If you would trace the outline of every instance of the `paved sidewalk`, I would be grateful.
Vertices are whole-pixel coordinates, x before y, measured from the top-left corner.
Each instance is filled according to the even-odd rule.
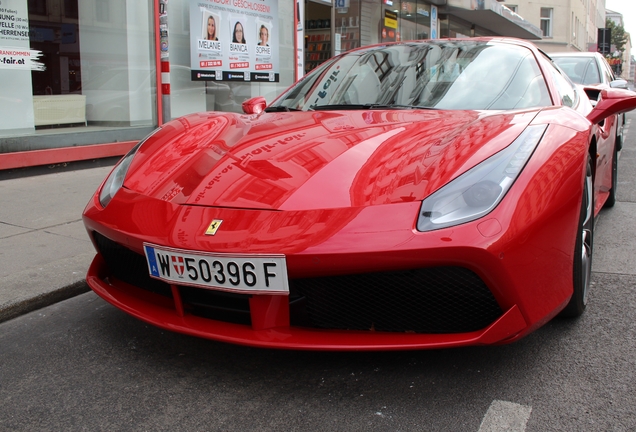
[[[101,182],[112,168],[113,161],[108,166],[96,167],[33,176],[33,171],[25,171],[17,178],[0,180],[0,323],[28,312],[89,290],[85,282],[85,275],[95,252],[81,220],[82,211]]]

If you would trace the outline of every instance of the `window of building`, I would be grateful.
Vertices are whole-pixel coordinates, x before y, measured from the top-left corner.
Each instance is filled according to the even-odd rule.
[[[427,4],[421,1],[402,1],[400,6],[399,13],[400,20],[399,23],[400,40],[408,40],[427,39],[430,37],[431,11],[431,7]]]
[[[78,17],[78,1],[76,0],[64,0],[64,15],[66,18],[70,18],[77,19]]]
[[[543,37],[553,37],[552,29],[553,13],[553,8],[541,8],[540,17],[541,15],[541,29],[543,33]]]
[[[516,13],[518,13],[518,6],[516,5],[506,5],[507,8]]]
[[[28,9],[30,14],[37,15],[43,15],[41,16],[47,15],[47,13],[46,0],[28,0]]]

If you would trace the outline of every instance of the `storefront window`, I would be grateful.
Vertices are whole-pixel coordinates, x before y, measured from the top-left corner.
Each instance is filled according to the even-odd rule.
[[[375,44],[380,42],[380,28],[382,24],[384,6],[380,0],[361,0],[361,46],[365,46]]]
[[[156,110],[156,71],[154,53],[154,45],[153,8],[151,2],[141,2],[133,0],[123,0],[107,3],[109,7],[105,11],[103,5],[98,7],[102,0],[94,0],[87,2],[83,0],[79,5],[79,47],[82,67],[81,94],[86,96],[86,117],[89,125],[115,126],[153,126],[157,125]]]
[[[349,0],[348,7],[335,9],[335,17],[336,33],[340,39],[340,51],[347,51],[360,46],[360,0]]]
[[[74,133],[117,128],[156,126],[156,74],[154,54],[153,6],[151,1],[123,0],[105,2],[101,0],[2,0],[3,28],[11,27],[16,31],[0,34],[0,49],[10,56],[25,56],[12,67],[0,67],[4,79],[0,81],[0,92],[15,103],[3,104],[0,109],[0,135],[43,135],[54,132],[59,135],[64,130]],[[25,149],[4,147],[1,151],[19,151]],[[106,143],[111,138],[104,136]]]
[[[401,27],[400,35],[402,40],[409,40],[428,39],[430,36],[430,5],[420,2],[410,1],[403,1],[401,5],[400,21]]]
[[[269,102],[292,83],[297,62],[294,50],[294,22],[295,0],[262,0],[256,3],[213,0],[1,0],[0,5],[0,129],[0,153],[138,140],[159,124],[159,107],[164,121],[199,111],[242,112],[242,102],[253,96],[263,96]],[[305,31],[304,71],[309,71],[334,55],[357,47],[379,43],[432,38],[432,9],[430,0],[308,0],[300,25]],[[494,33],[450,14],[441,14],[435,31],[442,38],[490,35]],[[169,62],[170,93],[158,101],[159,89],[166,90],[157,80],[157,64],[160,59]],[[240,23],[246,41],[234,41],[232,29]],[[210,21],[216,33],[209,37]],[[158,17],[161,26],[154,28]],[[48,138],[56,133],[56,141]]]
[[[262,14],[258,17],[236,14],[232,15],[215,7],[216,3],[210,3],[210,13],[214,17],[215,38],[221,41],[223,49],[228,46],[230,25],[225,16],[231,16],[236,21],[244,18],[246,27],[245,32],[248,36],[247,49],[255,49],[260,36],[255,27],[260,18],[265,25],[268,38],[264,43],[272,50],[270,56],[277,59],[279,82],[233,81],[212,79],[203,81],[193,81],[191,77],[191,45],[193,41],[192,34],[198,34],[198,29],[190,29],[192,0],[169,0],[167,13],[169,49],[167,53],[170,63],[171,94],[170,99],[170,117],[174,118],[198,111],[207,111],[242,112],[242,102],[254,96],[264,96],[268,102],[293,83],[293,66],[295,62],[293,46],[293,27],[294,17],[292,13],[294,4],[292,0],[269,1],[269,5],[276,4],[277,8],[270,15]],[[219,69],[228,69],[225,65]],[[217,71],[211,68],[210,73]]]
[[[398,0],[384,0],[380,2],[371,2],[363,1],[362,6],[363,10],[362,17],[371,16],[369,24],[364,26],[362,30],[362,45],[366,45],[381,42],[389,42],[409,40],[427,39],[431,37],[431,8],[430,4],[421,0],[406,1]]]
[[[315,1],[307,1],[304,9],[306,18],[304,22],[304,48],[305,52],[304,69],[305,74],[332,57],[333,54],[339,54],[339,49],[332,40],[332,32],[335,30],[338,40],[340,39],[338,23],[332,23],[332,7],[331,2]]]

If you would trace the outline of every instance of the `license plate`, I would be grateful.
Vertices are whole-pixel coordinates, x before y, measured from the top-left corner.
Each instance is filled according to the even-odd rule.
[[[179,285],[186,285],[244,293],[279,294],[289,294],[285,255],[253,255],[231,254],[218,254],[176,249],[145,243],[144,248],[149,270],[150,276],[171,283]]]

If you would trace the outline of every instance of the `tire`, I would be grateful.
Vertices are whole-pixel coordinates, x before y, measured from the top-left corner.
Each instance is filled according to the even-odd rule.
[[[615,140],[615,147],[616,151],[618,151],[622,150],[623,143],[624,137],[624,125],[626,121],[626,119],[625,114],[620,114],[617,118],[617,134]],[[620,133],[618,132],[620,129]]]
[[[560,316],[572,318],[580,316],[584,311],[586,307],[589,288],[590,284],[593,250],[594,218],[594,204],[592,171],[591,158],[588,156],[582,201],[574,252],[573,279],[573,294],[567,306],[561,311]]]
[[[618,180],[618,149],[616,146],[613,153],[612,168],[612,186],[609,192],[609,195],[603,207],[606,208],[610,208],[614,206],[616,202],[616,192]]]

